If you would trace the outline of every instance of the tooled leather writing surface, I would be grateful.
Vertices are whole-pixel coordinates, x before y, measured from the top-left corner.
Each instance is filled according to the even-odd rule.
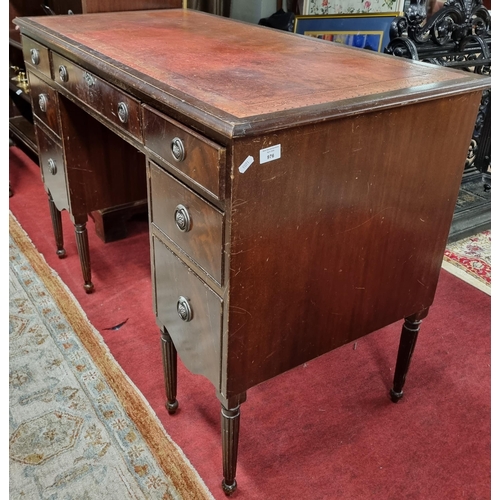
[[[161,11],[122,12],[99,15],[44,17],[35,19],[36,23],[55,32],[68,43],[75,44],[82,48],[91,47],[93,53],[185,93],[221,111],[240,118],[363,97],[450,81],[460,80],[469,77],[466,73],[418,63],[410,64],[405,60],[341,46],[279,31],[255,26],[193,11],[172,9]]]

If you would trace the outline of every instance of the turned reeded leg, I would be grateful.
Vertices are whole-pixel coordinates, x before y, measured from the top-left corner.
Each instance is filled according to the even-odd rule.
[[[164,374],[165,387],[167,399],[165,406],[169,414],[174,414],[178,407],[178,402],[176,398],[177,388],[177,352],[170,336],[164,327],[161,332],[162,350],[162,355]]]
[[[222,446],[223,460],[223,472],[222,489],[226,495],[232,494],[236,489],[237,485],[235,477],[236,473],[239,434],[240,412],[240,406],[230,409],[226,408],[222,404],[221,409]]]
[[[50,212],[55,240],[57,249],[56,252],[59,258],[63,258],[66,256],[66,252],[64,248],[63,234],[61,212],[57,208],[54,203],[53,199],[50,192],[48,196],[49,200],[49,204]]]
[[[405,318],[404,324],[402,329],[398,353],[394,378],[393,387],[390,392],[391,400],[396,403],[403,397],[403,388],[415,346],[422,321],[427,315],[428,309],[414,315]]]
[[[84,281],[84,288],[87,294],[94,291],[94,286],[91,281],[91,269],[88,236],[86,227],[86,223],[75,223],[75,231],[77,247]]]

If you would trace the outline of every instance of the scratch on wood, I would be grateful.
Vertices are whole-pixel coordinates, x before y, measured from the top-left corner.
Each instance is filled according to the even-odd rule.
[[[247,203],[248,203],[249,200],[235,200],[233,203],[232,208],[233,210]]]
[[[235,313],[242,314],[247,314],[251,317],[253,318],[253,315],[248,311],[242,308],[235,306],[229,306],[229,310],[230,309],[236,310]]]
[[[346,230],[341,233],[336,233],[338,234],[342,234],[356,229],[369,222],[376,217],[385,211],[392,208],[393,207],[387,207],[383,209],[376,213],[368,219],[360,224],[354,227],[350,228]]]
[[[247,252],[251,251],[256,247],[251,247],[253,248],[244,249],[240,251],[232,253],[231,255],[233,256]]]
[[[284,174],[278,174],[272,177],[267,179],[263,179],[262,182],[272,181],[273,180],[282,175]]]

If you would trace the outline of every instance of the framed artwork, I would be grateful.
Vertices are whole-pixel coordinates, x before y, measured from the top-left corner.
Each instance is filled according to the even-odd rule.
[[[371,50],[378,52],[383,52],[390,40],[390,29],[392,21],[401,13],[385,12],[386,13],[368,14],[302,16],[295,16],[294,32],[300,34],[320,39],[360,48]]]
[[[304,15],[335,15],[339,14],[372,13],[392,12],[396,13],[403,12],[405,8],[409,3],[409,0],[304,0],[303,8],[300,12]]]

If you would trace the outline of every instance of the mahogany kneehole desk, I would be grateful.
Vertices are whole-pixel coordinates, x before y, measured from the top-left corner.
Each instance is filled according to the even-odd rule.
[[[329,43],[193,11],[167,10],[18,19],[30,81],[44,185],[48,193],[58,253],[64,255],[60,210],[67,210],[74,223],[85,288],[93,291],[86,223],[89,212],[137,200],[146,181],[148,189],[154,306],[162,337],[167,410],[176,411],[176,353],[191,371],[211,380],[222,405],[223,487],[226,493],[234,492],[240,409],[249,388],[388,324],[405,318],[391,397],[399,400],[419,328],[432,302],[482,90],[490,83],[475,75]]]

